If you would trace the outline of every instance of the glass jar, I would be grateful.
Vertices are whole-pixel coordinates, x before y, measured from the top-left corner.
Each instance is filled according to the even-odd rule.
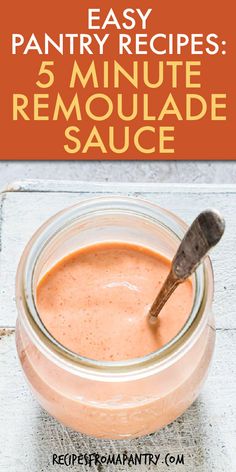
[[[192,277],[194,300],[192,310],[187,321],[178,334],[168,343],[159,350],[143,357],[119,362],[97,361],[77,355],[55,340],[43,324],[36,309],[35,296],[37,284],[44,274],[59,260],[70,253],[89,244],[108,241],[124,241],[146,246],[171,259],[175,252],[187,228],[186,224],[175,215],[153,203],[140,199],[115,196],[89,199],[58,213],[44,224],[33,236],[24,251],[18,268],[16,284],[16,299],[18,314],[16,333],[17,350],[25,375],[32,390],[42,407],[65,425],[86,434],[98,437],[118,439],[136,437],[153,432],[174,420],[187,409],[196,398],[206,376],[213,351],[215,336],[212,311],[213,283],[213,274],[210,261],[207,257]]]

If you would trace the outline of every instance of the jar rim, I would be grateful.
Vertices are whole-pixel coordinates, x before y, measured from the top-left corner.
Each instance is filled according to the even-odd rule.
[[[213,280],[213,273],[210,258],[206,257],[194,274],[195,294],[191,311],[186,322],[176,336],[159,349],[142,357],[121,361],[103,361],[87,358],[72,351],[61,344],[51,335],[42,322],[36,306],[33,290],[33,280],[35,269],[39,256],[53,238],[84,215],[93,215],[99,212],[107,213],[121,212],[137,214],[165,227],[171,233],[181,241],[188,226],[185,222],[172,212],[163,208],[155,203],[139,197],[109,195],[83,199],[78,203],[60,211],[47,220],[33,235],[24,250],[17,270],[16,301],[19,312],[23,313],[24,325],[47,355],[53,355],[55,361],[64,363],[74,371],[78,370],[103,376],[112,375],[120,375],[127,373],[147,372],[167,361],[174,355],[180,354],[187,346],[191,339],[193,334],[200,330],[203,320],[203,316],[209,296],[213,299],[208,288]]]

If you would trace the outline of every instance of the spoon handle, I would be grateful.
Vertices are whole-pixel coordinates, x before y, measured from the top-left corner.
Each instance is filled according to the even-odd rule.
[[[156,321],[159,313],[176,287],[190,276],[196,269],[211,248],[216,245],[223,235],[225,227],[225,223],[223,218],[216,210],[206,210],[199,214],[187,231],[173,259],[170,272],[152,305],[148,315],[150,321],[153,325]]]
[[[161,289],[153,303],[149,312],[149,321],[151,324],[155,324],[157,320],[157,317],[159,313],[162,309],[165,304],[180,282],[175,276],[173,272],[171,271],[170,271],[164,283],[161,288]]]
[[[193,273],[211,248],[217,244],[223,235],[225,228],[225,221],[218,211],[214,210],[205,210],[198,215],[187,231],[178,249],[172,262],[172,270],[177,278],[183,281]]]

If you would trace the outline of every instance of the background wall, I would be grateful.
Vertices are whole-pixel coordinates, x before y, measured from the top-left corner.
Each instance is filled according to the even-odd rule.
[[[122,182],[126,181],[135,182],[160,182],[217,183],[236,183],[236,163],[224,161],[218,162],[165,162],[134,162],[76,162],[72,161],[44,162],[40,161],[36,162],[26,161],[18,162],[11,161],[7,162],[0,162],[0,190],[4,188],[6,184],[15,180],[30,179],[55,179],[95,181],[118,181]]]

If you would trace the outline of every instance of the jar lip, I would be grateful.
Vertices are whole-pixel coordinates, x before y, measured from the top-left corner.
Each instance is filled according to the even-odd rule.
[[[186,322],[177,335],[161,348],[142,357],[121,361],[100,361],[84,357],[71,351],[61,344],[51,335],[42,322],[36,307],[33,291],[33,277],[38,258],[49,242],[59,233],[83,216],[100,212],[112,213],[116,212],[134,213],[152,220],[168,229],[174,236],[181,240],[188,226],[185,222],[172,212],[163,208],[155,203],[139,197],[109,195],[83,199],[78,203],[57,213],[45,222],[34,234],[25,248],[18,267],[17,276],[17,292],[21,294],[16,296],[17,307],[24,315],[25,325],[39,342],[42,348],[46,348],[47,354],[59,358],[74,369],[103,374],[118,374],[151,368],[158,365],[178,352],[179,353],[191,336],[200,327],[209,294],[209,276],[213,281],[213,274],[210,260],[208,256],[198,268],[194,276],[195,294],[192,309]]]

